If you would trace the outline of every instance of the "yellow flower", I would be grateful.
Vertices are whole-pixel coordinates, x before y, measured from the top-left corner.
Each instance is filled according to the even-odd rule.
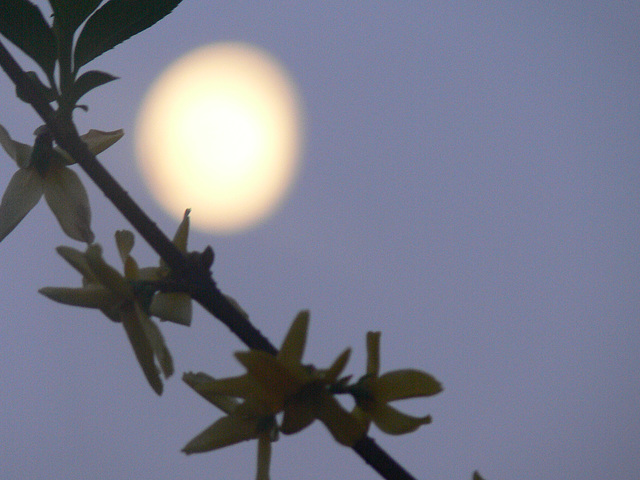
[[[88,243],[93,242],[94,235],[90,227],[90,209],[87,193],[78,176],[67,166],[74,162],[66,152],[57,147],[52,147],[52,138],[46,127],[41,127],[36,130],[36,141],[33,147],[13,140],[0,124],[0,143],[8,154],[17,164],[19,168],[10,181],[0,203],[0,242],[6,237],[38,202],[43,195],[66,235],[74,239]],[[91,129],[87,134],[81,136],[91,152],[97,154],[109,147],[123,136],[123,131],[104,132]]]
[[[278,430],[274,414],[264,402],[257,396],[251,396],[241,404],[235,396],[219,393],[230,388],[237,392],[239,387],[243,391],[242,396],[246,393],[245,388],[255,392],[260,392],[260,387],[256,385],[251,385],[252,380],[247,376],[230,379],[217,380],[203,373],[186,373],[183,377],[184,381],[203,397],[227,414],[215,422],[187,443],[182,451],[188,454],[206,452],[235,444],[247,440],[258,439],[258,445],[257,480],[268,480],[271,454],[271,442],[277,440]]]
[[[98,244],[90,245],[84,253],[69,247],[58,247],[57,252],[83,276],[83,288],[67,288],[47,287],[40,289],[40,293],[53,300],[64,304],[99,309],[113,321],[122,323],[138,360],[149,383],[156,393],[161,394],[163,389],[160,370],[166,379],[173,373],[173,363],[159,328],[149,317],[143,305],[151,300],[138,293],[134,287],[135,282],[145,279],[130,253],[135,239],[131,232],[125,230],[116,232],[116,243],[124,265],[124,276],[103,260],[101,248]],[[148,269],[145,275],[152,275]]]
[[[363,426],[348,412],[344,409],[329,391],[329,387],[337,381],[349,358],[350,349],[345,350],[327,370],[316,370],[313,366],[303,365],[301,361],[306,341],[309,319],[309,311],[301,311],[294,320],[278,354],[274,356],[262,351],[237,352],[236,357],[247,370],[248,374],[262,389],[261,395],[266,397],[265,402],[275,411],[283,410],[284,414],[280,431],[286,434],[296,433],[309,425],[316,419],[320,419],[338,442],[348,446],[355,444],[364,434]]]
[[[192,316],[192,307],[191,298],[187,293],[175,292],[158,292],[153,297],[148,309],[149,313],[163,320],[188,326],[190,325]],[[171,272],[166,263],[161,258],[159,267],[149,267],[140,269],[139,275],[141,280],[153,282],[165,281],[171,278]],[[190,210],[187,209],[173,239],[173,243],[181,252],[186,253],[190,220],[189,222],[189,216]]]
[[[368,332],[366,337],[367,343],[367,374],[360,379],[351,389],[356,402],[353,413],[367,428],[372,420],[378,428],[386,433],[396,435],[412,432],[421,426],[431,422],[431,416],[416,417],[405,414],[388,405],[388,402],[407,398],[433,396],[443,390],[440,383],[430,375],[419,370],[407,369],[392,371],[379,376],[379,364],[380,332]]]

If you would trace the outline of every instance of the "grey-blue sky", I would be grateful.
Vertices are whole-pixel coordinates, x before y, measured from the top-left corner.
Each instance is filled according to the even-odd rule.
[[[194,233],[191,244],[195,249],[211,243],[216,252],[215,274],[222,289],[238,299],[261,330],[278,344],[298,308],[310,308],[313,316],[306,360],[323,365],[349,344],[356,350],[349,367],[357,375],[364,366],[364,332],[382,329],[382,369],[414,366],[434,373],[444,384],[446,392],[430,400],[410,403],[409,410],[432,413],[435,423],[410,436],[393,438],[371,433],[418,478],[468,478],[476,467],[488,478],[631,478],[640,468],[637,453],[640,442],[638,352],[640,342],[639,259],[640,35],[640,6],[629,2],[567,2],[561,6],[536,2],[435,2],[426,7],[418,2],[289,2],[216,5],[204,0],[188,0],[157,26],[107,54],[94,65],[123,78],[86,97],[92,110],[76,115],[81,128],[125,129],[128,136],[104,155],[104,162],[168,233],[176,225],[153,204],[134,167],[132,137],[136,108],[153,78],[180,54],[208,42],[231,39],[256,43],[281,59],[298,83],[305,107],[305,150],[299,180],[281,210],[265,224],[243,235],[220,237]],[[187,459],[177,450],[218,416],[216,411],[182,385],[177,374],[159,400],[148,387],[119,328],[97,314],[51,304],[35,292],[43,285],[75,285],[79,279],[52,250],[67,241],[42,204],[1,244],[0,401],[0,473],[9,478],[203,478],[251,478],[255,469],[254,443]],[[376,478],[352,452],[334,444],[320,425],[276,443],[272,478]],[[217,377],[241,372],[229,354],[242,346],[199,309],[191,329],[162,325],[179,370],[203,370]],[[38,124],[34,114],[11,96],[12,89],[5,77],[0,80],[0,120],[15,138],[27,141]],[[96,236],[114,263],[113,231],[127,225],[94,188],[90,188]],[[8,159],[0,160],[0,186],[3,190],[15,166]],[[157,261],[140,241],[133,252],[149,263]]]

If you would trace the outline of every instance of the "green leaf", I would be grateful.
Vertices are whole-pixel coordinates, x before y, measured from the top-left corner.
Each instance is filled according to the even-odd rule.
[[[71,38],[78,27],[95,11],[102,0],[48,0],[51,6],[54,14],[54,21],[61,34],[67,38]]]
[[[45,20],[37,7],[27,0],[1,0],[0,5],[0,33],[18,47],[38,64],[50,78],[52,77],[57,56],[56,40],[52,30]]]
[[[153,25],[167,15],[179,4],[181,0],[110,0],[93,14],[87,21],[78,38],[74,55],[74,71],[78,71],[80,67],[112,48]]]
[[[57,99],[57,94],[55,90],[44,85],[40,80],[36,73],[37,72],[29,71],[25,73],[32,81],[37,89],[39,94],[43,97],[50,103]],[[31,95],[26,91],[22,90],[19,86],[16,86],[16,96],[23,101],[27,103],[34,97]]]
[[[105,72],[95,70],[91,70],[79,76],[72,87],[70,93],[70,103],[75,105],[79,99],[91,90],[119,78]]]

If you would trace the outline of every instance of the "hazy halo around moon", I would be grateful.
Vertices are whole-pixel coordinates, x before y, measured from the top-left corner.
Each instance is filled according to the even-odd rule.
[[[194,227],[216,233],[228,233],[246,229],[261,222],[273,212],[285,195],[296,172],[300,146],[300,109],[295,87],[282,67],[269,54],[254,46],[235,42],[208,45],[188,53],[169,66],[151,86],[139,110],[135,135],[136,151],[139,168],[154,197],[164,209],[177,219],[181,219],[186,208],[192,208],[191,216]]]

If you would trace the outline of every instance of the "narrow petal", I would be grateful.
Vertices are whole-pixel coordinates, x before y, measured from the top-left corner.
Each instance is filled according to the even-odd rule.
[[[113,131],[103,131],[92,129],[85,134],[80,136],[80,137],[87,145],[90,150],[95,156],[108,148],[124,136],[124,130],[120,129]]]
[[[256,425],[255,423],[236,416],[230,415],[221,418],[194,438],[184,447],[182,451],[188,454],[205,452],[235,444],[243,441],[252,439],[256,437]]]
[[[366,340],[367,350],[367,374],[377,376],[379,373],[380,363],[379,358],[380,346],[380,342],[381,332],[367,332]]]
[[[351,350],[352,349],[348,348],[340,354],[336,359],[331,366],[325,373],[325,380],[330,383],[335,382],[338,377],[344,369],[350,357]]]
[[[100,153],[118,141],[124,135],[124,131],[121,129],[109,132],[101,131],[92,129],[87,133],[80,136],[80,137],[87,145],[90,151],[95,155]],[[55,151],[61,155],[67,164],[73,164],[75,162],[67,152],[56,146]]]
[[[218,379],[214,379],[210,376],[208,382],[204,374],[199,373],[197,377],[182,378],[204,398],[225,411],[219,403],[219,396],[241,398],[248,402],[261,405],[255,410],[261,415],[275,414],[282,407],[271,403],[270,402],[269,396],[261,385],[257,383],[255,379],[247,374],[241,376]]]
[[[19,169],[11,178],[0,203],[0,242],[4,239],[37,203],[43,194],[43,183],[41,178],[38,174],[35,169]]]
[[[60,246],[56,248],[56,250],[60,256],[61,256],[77,271],[87,280],[92,283],[96,283],[97,279],[91,270],[86,260],[84,252],[82,252],[73,248],[65,246]]]
[[[328,391],[322,391],[319,401],[316,406],[315,415],[328,429],[336,441],[347,446],[353,446],[366,432],[365,426],[355,417],[345,410],[335,398]]]
[[[283,418],[280,431],[285,434],[293,434],[298,432],[310,425],[316,418],[314,412],[313,402],[305,398],[294,397],[289,399],[285,404]]]
[[[157,293],[153,298],[148,311],[153,315],[158,317],[163,320],[168,321],[187,326],[190,326],[192,315],[192,306],[191,297],[185,293]]]
[[[144,330],[154,354],[157,359],[165,378],[169,377],[173,374],[174,370],[172,357],[167,347],[162,334],[158,327],[141,309],[136,302],[135,307],[137,316]]]
[[[388,372],[380,376],[375,383],[375,396],[377,401],[385,402],[408,398],[432,396],[442,391],[442,386],[434,377],[422,371],[409,369]]]
[[[303,310],[297,314],[284,340],[277,357],[283,364],[288,366],[295,365],[300,365],[305,347],[309,320],[309,310]]]
[[[121,320],[138,361],[150,385],[157,394],[161,396],[163,389],[163,385],[160,377],[160,373],[155,364],[154,357],[154,351],[150,343],[144,328],[143,327],[134,308],[132,307],[121,310]]]
[[[5,128],[0,124],[0,143],[8,155],[14,160],[16,160],[17,154],[16,150],[15,143],[10,136]]]
[[[263,434],[258,437],[258,444],[257,467],[256,480],[269,480],[269,474],[271,454],[271,442],[269,437],[267,434]]]
[[[190,209],[187,209],[173,239],[174,245],[184,253],[185,251],[186,253],[188,238],[190,220],[189,219]]]
[[[187,209],[184,214],[183,219],[179,225],[174,236],[173,241],[174,245],[181,251],[186,254],[189,228],[190,224],[189,215],[191,210]],[[160,257],[160,262],[159,264],[161,268],[168,268],[168,266],[164,260]]]
[[[85,255],[88,265],[98,281],[104,286],[123,299],[129,299],[133,300],[133,293],[130,286],[119,272],[105,262],[102,257],[102,252],[101,248],[97,243],[88,247]]]
[[[44,185],[44,194],[47,202],[63,230],[70,238],[87,243],[93,243],[94,235],[90,227],[91,216],[88,195],[77,174],[68,168],[62,168],[50,168],[45,178]]]
[[[108,308],[114,304],[117,300],[110,291],[102,287],[84,288],[68,288],[44,287],[39,290],[40,293],[50,299],[63,304],[88,308]]]
[[[211,388],[211,385],[215,385],[216,380],[205,373],[200,372],[198,373],[185,373],[182,380],[186,383],[204,398],[224,412],[230,414],[238,408],[239,402],[233,397],[226,394],[222,394],[214,393]]]
[[[134,235],[131,231],[125,230],[119,230],[115,232],[115,239],[117,248],[121,258],[122,262],[125,263],[126,259],[130,254],[134,245],[135,239]]]
[[[128,256],[125,260],[124,265],[124,277],[129,280],[135,280],[139,279],[139,268],[136,261],[132,256]]]
[[[0,144],[11,158],[15,161],[20,168],[28,168],[32,149],[31,146],[12,140],[10,136],[4,127],[0,124]]]
[[[416,417],[405,414],[386,404],[378,404],[372,415],[372,420],[379,429],[388,434],[397,435],[413,432],[422,425],[431,423],[431,416],[429,415],[422,417]]]
[[[357,405],[355,405],[351,413],[352,416],[359,422],[363,429],[365,433],[367,432],[371,421],[371,416],[369,412],[361,408]]]
[[[286,399],[300,389],[304,381],[296,376],[273,356],[265,352],[252,350],[248,352],[238,352],[234,355],[246,369],[251,376],[258,382],[269,395],[273,403],[282,405]]]
[[[168,268],[162,267],[143,267],[138,269],[138,279],[142,280],[153,281],[157,281],[166,278],[169,272]]]

